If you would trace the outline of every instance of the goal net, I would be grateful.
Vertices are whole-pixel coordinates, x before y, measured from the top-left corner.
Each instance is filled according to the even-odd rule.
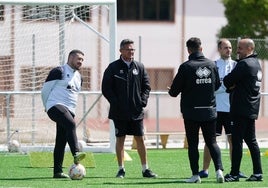
[[[78,138],[85,149],[98,152],[113,152],[114,148],[114,141],[112,127],[107,117],[109,107],[107,102],[101,95],[100,89],[102,74],[108,63],[115,59],[116,42],[116,1],[109,0],[83,1],[79,0],[73,1],[54,1],[50,0],[42,1],[18,1],[14,0],[6,1],[0,0],[0,106],[0,144],[4,150],[11,140],[17,140],[21,145],[22,150],[50,150],[54,147],[55,133],[56,132],[55,123],[49,119],[43,108],[41,100],[40,91],[49,71],[54,67],[65,63],[69,52],[73,49],[81,49],[85,54],[85,59],[81,72],[83,79],[82,91],[79,97],[76,115]],[[93,144],[97,142],[103,142],[103,146]]]

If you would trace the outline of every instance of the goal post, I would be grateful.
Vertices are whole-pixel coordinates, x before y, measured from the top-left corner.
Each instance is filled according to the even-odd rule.
[[[81,72],[84,80],[82,92],[79,96],[79,100],[77,109],[76,120],[78,122],[79,140],[90,141],[90,139],[97,140],[109,140],[108,145],[98,146],[93,144],[82,147],[85,151],[100,152],[115,152],[115,142],[114,127],[107,117],[109,107],[108,102],[101,96],[100,87],[102,74],[107,64],[115,60],[117,52],[117,19],[116,0],[0,0],[0,49],[0,72],[0,135],[1,133],[0,145],[5,145],[13,138],[19,140],[24,151],[40,151],[51,150],[53,147],[55,132],[54,122],[49,119],[43,110],[40,94],[40,90],[49,70],[54,67],[66,62],[67,56],[70,50],[77,48],[81,50],[85,53],[85,62]],[[104,133],[100,138],[96,137],[97,133]],[[42,133],[46,135],[41,138]]]

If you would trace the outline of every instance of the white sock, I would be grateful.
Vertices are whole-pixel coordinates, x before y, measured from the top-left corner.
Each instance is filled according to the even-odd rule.
[[[125,170],[124,166],[119,166],[119,170],[123,169],[124,170]]]
[[[148,170],[148,165],[147,164],[143,164],[142,167],[142,171],[144,172],[147,168]]]

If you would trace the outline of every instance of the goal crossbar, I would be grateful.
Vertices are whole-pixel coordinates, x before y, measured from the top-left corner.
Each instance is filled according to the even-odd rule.
[[[25,4],[30,5],[64,5],[62,4],[67,5],[116,5],[116,0],[40,0],[36,1],[32,0],[0,0],[0,4],[14,4],[21,5]]]

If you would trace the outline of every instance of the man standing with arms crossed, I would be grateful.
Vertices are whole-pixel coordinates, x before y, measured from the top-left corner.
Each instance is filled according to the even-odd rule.
[[[253,39],[246,38],[242,39],[238,42],[237,54],[239,55],[239,60],[235,68],[224,78],[223,82],[226,87],[228,92],[230,92],[230,111],[234,124],[232,127],[232,146],[233,144],[232,157],[231,172],[225,176],[225,181],[230,182],[239,181],[239,172],[242,158],[243,150],[243,139],[248,147],[251,154],[252,161],[253,165],[253,174],[245,181],[262,181],[262,171],[260,151],[256,138],[255,125],[255,121],[258,116],[260,104],[260,90],[262,78],[262,70],[256,54],[254,53],[255,45]]]
[[[232,143],[231,138],[232,140],[231,131],[232,122],[231,119],[230,112],[229,93],[226,92],[226,88],[223,83],[223,78],[232,71],[236,64],[236,61],[232,60],[231,58],[232,50],[232,46],[229,40],[224,38],[219,40],[217,45],[218,51],[220,55],[220,59],[219,59],[215,62],[218,69],[219,75],[221,81],[221,85],[219,89],[215,92],[216,100],[217,119],[216,130],[216,136],[221,136],[222,134],[223,127],[224,127],[225,133],[229,144],[229,148],[230,160],[231,162],[232,150]],[[206,145],[205,145],[204,149],[203,166],[203,170],[199,172],[200,178],[204,178],[208,177],[209,173],[208,171],[211,159],[211,157],[208,149]],[[240,173],[239,176],[242,177],[247,178],[242,174],[244,173]]]

